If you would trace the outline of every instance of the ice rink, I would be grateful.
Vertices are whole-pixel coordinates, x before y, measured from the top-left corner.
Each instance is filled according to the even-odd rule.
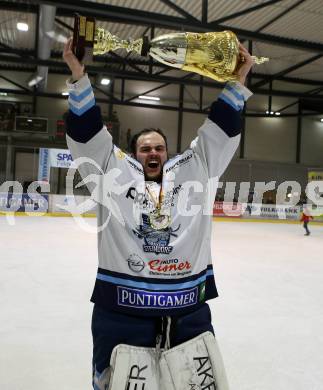
[[[214,327],[224,358],[231,390],[323,390],[323,226],[309,225],[313,235],[305,237],[301,224],[229,222],[216,221],[213,230],[213,254],[219,297],[211,303]],[[1,252],[0,285],[0,389],[8,390],[89,390],[91,386],[91,344],[90,321],[92,305],[89,301],[96,274],[97,259],[96,250],[96,236],[80,229],[72,218],[32,217],[17,217],[12,227],[2,215],[0,219],[0,246]],[[87,224],[95,225],[95,219],[86,219]]]

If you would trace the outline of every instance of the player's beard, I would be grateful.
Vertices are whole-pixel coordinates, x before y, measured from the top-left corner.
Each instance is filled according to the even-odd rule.
[[[159,183],[163,182],[162,181],[163,169],[163,165],[160,160],[161,159],[155,159],[153,160],[158,161],[158,170],[157,169],[153,169],[153,171],[151,167],[149,167],[149,163],[148,161],[145,165],[144,171],[145,179],[147,181],[153,181]]]
[[[145,181],[151,182],[153,181],[159,184],[162,182],[163,172],[161,168],[159,175],[158,173],[158,176],[156,176],[152,177],[145,173]]]

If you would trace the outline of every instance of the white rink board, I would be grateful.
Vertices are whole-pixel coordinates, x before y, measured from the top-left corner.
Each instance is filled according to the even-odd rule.
[[[323,254],[323,226],[309,225],[313,235],[306,237],[300,224],[291,224],[232,222],[214,222],[213,248],[216,279],[220,297],[211,302],[213,321],[226,366],[231,390],[322,390],[323,376]],[[3,215],[0,219],[0,292],[1,309],[0,314],[0,388],[7,390],[31,389],[36,390],[89,390],[91,386],[91,340],[90,325],[92,305],[89,301],[95,279],[97,260],[95,235],[82,231],[71,218],[35,217],[16,217],[14,226],[9,226]],[[88,224],[95,225],[95,219],[85,219]]]

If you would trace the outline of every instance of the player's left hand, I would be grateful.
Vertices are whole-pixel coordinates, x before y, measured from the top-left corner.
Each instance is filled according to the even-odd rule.
[[[240,43],[239,46],[240,63],[237,70],[238,80],[242,85],[244,85],[248,74],[254,63],[252,57],[246,48]]]
[[[76,81],[83,77],[84,73],[84,65],[80,63],[76,56],[74,54],[72,49],[73,43],[73,39],[71,36],[67,41],[64,47],[63,56],[64,61],[65,61],[72,73],[72,77],[74,81]]]

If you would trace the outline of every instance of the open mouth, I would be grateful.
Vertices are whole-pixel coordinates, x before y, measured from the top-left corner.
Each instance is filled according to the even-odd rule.
[[[154,162],[156,161],[152,162],[152,161],[148,163],[148,167],[152,169],[154,169],[158,168],[158,164],[159,166],[158,162]]]
[[[151,169],[157,169],[159,165],[160,164],[156,161],[151,161],[148,163],[148,167]]]

